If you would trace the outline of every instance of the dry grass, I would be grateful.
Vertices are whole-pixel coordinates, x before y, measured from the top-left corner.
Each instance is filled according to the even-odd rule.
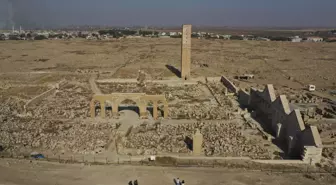
[[[143,69],[154,78],[169,77],[175,75],[166,68],[166,64],[180,68],[180,39],[125,39],[118,41],[88,41],[84,40],[64,41],[12,41],[0,42],[0,72],[4,73],[9,72],[50,71],[74,72],[79,69],[82,70],[92,70],[106,72],[106,77],[135,78],[139,69]],[[255,82],[260,84],[271,83],[280,86],[298,87],[300,84],[288,80],[289,75],[303,84],[315,84],[319,87],[326,87],[336,82],[336,43],[307,43],[273,42],[245,41],[192,40],[192,76],[207,76],[234,75],[246,73],[255,73],[257,79]],[[206,64],[209,66],[205,67],[200,64]],[[115,74],[113,74],[116,69],[118,69]]]

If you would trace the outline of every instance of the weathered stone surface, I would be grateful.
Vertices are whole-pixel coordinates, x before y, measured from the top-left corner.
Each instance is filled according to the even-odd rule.
[[[145,150],[151,150],[153,154],[164,153],[188,153],[192,152],[187,147],[185,141],[186,137],[192,138],[192,136],[197,129],[200,129],[204,138],[203,143],[203,150],[205,155],[210,156],[249,156],[253,158],[271,158],[271,154],[264,148],[260,146],[252,140],[247,139],[241,132],[242,128],[241,125],[234,122],[224,122],[210,123],[198,122],[193,124],[173,125],[167,125],[159,124],[155,125],[155,129],[153,129],[153,125],[148,124],[144,124],[134,129],[123,143],[123,147]]]
[[[186,80],[190,78],[191,66],[191,33],[192,25],[183,25],[182,41],[181,56],[181,77],[182,79]]]
[[[6,152],[17,153],[20,151],[46,151],[56,153],[66,152],[73,153],[87,153],[92,152],[99,153],[103,151],[110,141],[110,136],[114,134],[116,126],[114,123],[102,122],[93,122],[85,121],[87,122],[73,120],[73,121],[50,120],[33,118],[22,118],[17,116],[12,110],[15,106],[5,103],[0,106],[0,116],[2,119],[0,126],[0,143]],[[14,102],[13,100],[8,102]]]

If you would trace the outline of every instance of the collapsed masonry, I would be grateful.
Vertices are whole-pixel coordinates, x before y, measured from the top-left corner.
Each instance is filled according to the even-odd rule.
[[[272,84],[268,84],[262,92],[251,87],[248,106],[255,111],[255,116],[262,119],[272,131],[278,141],[285,144],[285,151],[287,150],[288,156],[298,157],[299,155],[304,161],[312,163],[319,163],[321,159],[322,151],[323,146],[321,140],[318,130],[315,126],[305,126],[300,113],[298,109],[291,110],[287,99],[285,95],[281,95],[277,98]]]

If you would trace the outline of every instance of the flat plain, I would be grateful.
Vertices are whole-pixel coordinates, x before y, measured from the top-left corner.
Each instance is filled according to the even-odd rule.
[[[3,140],[7,139],[9,143],[13,142],[18,146],[26,146],[26,142],[33,147],[49,147],[50,143],[61,145],[69,144],[75,151],[85,144],[94,149],[93,141],[100,141],[104,136],[107,141],[111,124],[92,124],[89,120],[80,124],[74,123],[62,124],[75,118],[87,119],[90,99],[93,93],[88,82],[91,76],[98,76],[98,79],[117,78],[137,78],[139,69],[145,72],[152,79],[176,79],[180,68],[180,55],[181,44],[180,39],[127,39],[104,41],[73,40],[67,41],[56,40],[38,41],[8,41],[0,42],[0,100],[6,105],[0,115],[0,121],[7,122],[1,131]],[[284,93],[293,92],[299,94],[306,85],[314,84],[320,92],[336,89],[336,43],[302,43],[280,42],[245,41],[204,40],[192,39],[192,65],[191,74],[192,78],[203,77],[217,77],[224,75],[231,78],[237,75],[253,74],[255,79],[243,82],[237,82],[240,87],[260,87],[266,84],[273,84],[277,92]],[[116,166],[90,166],[36,163],[29,163],[25,161],[0,160],[0,183],[7,184],[126,184],[130,180],[138,179],[143,184],[173,184],[173,178],[178,177],[185,179],[188,184],[318,184],[334,184],[328,180],[329,176],[322,176],[306,178],[302,175],[292,174],[269,174],[262,172],[249,172],[233,170],[178,168]],[[54,96],[44,100],[41,104],[32,106],[34,110],[28,119],[20,117],[25,103],[34,97],[44,92],[62,79],[67,79],[70,83]],[[34,137],[43,137],[36,131],[51,135],[48,139],[37,142]],[[50,142],[54,137],[51,127],[60,132],[57,142]],[[97,84],[107,93],[118,88]],[[176,90],[176,97],[185,95]],[[10,118],[9,113],[15,114],[14,119]],[[136,89],[132,87],[125,89],[131,91]],[[11,126],[17,122],[19,126]],[[81,137],[73,138],[74,134]],[[58,143],[61,137],[64,141]],[[188,93],[198,93],[193,91]],[[70,140],[75,142],[65,142]]]
[[[180,50],[181,46],[180,39],[123,39],[111,41],[90,41],[82,40],[60,41],[12,41],[0,42],[0,73],[36,72],[35,73],[48,71],[63,74],[67,72],[71,74],[82,71],[100,72],[110,77],[117,78],[136,78],[138,69],[144,70],[154,79],[176,76],[167,67],[168,65],[180,69]],[[302,85],[314,84],[319,88],[335,88],[336,82],[336,43],[302,43],[280,42],[243,41],[204,40],[192,39],[192,77],[207,76],[219,76],[223,75],[230,76],[246,74],[254,74],[256,78],[255,83],[260,84],[272,83],[276,87],[288,86],[294,88],[302,88]],[[288,80],[290,76],[293,80]]]

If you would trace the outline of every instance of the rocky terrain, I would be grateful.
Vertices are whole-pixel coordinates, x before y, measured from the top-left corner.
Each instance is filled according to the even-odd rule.
[[[7,152],[22,152],[26,150],[80,153],[98,153],[111,143],[116,131],[116,123],[108,119],[104,120],[88,118],[89,104],[93,93],[88,82],[92,74],[100,79],[117,78],[137,78],[139,69],[145,72],[152,80],[165,79],[177,80],[176,73],[180,68],[180,39],[124,39],[116,41],[85,41],[81,40],[63,41],[37,41],[31,42],[9,41],[0,44],[0,144]],[[190,153],[184,142],[185,137],[191,137],[196,128],[199,128],[204,136],[204,154],[210,156],[249,156],[253,158],[273,158],[272,143],[265,144],[254,137],[259,137],[256,132],[251,132],[239,120],[241,116],[233,97],[222,96],[225,89],[220,83],[210,83],[206,84],[187,85],[172,87],[167,85],[146,83],[146,85],[115,83],[98,85],[103,93],[122,92],[143,92],[149,94],[164,94],[169,104],[169,121],[193,119],[195,123],[159,125],[145,124],[134,128],[130,134],[119,143],[120,148],[137,149],[136,153],[168,153],[175,152],[186,154]],[[335,43],[306,43],[243,41],[218,41],[193,39],[191,77],[217,77],[223,75],[230,77],[245,74],[252,74],[256,77],[238,85],[245,84],[246,88],[274,84],[277,92],[287,95],[289,101],[296,103],[319,103],[319,99],[312,98],[308,95],[301,93],[306,84],[315,84],[319,92],[328,92],[335,89]],[[44,92],[62,79],[66,79],[69,84],[58,89],[55,93],[28,107],[27,114],[24,114],[24,105],[32,98]],[[334,145],[334,127],[324,127],[322,122],[319,130],[324,143]],[[334,160],[335,153],[333,148],[324,150],[324,156]]]
[[[158,123],[156,124],[144,124],[132,129],[132,131],[120,144],[119,148],[130,148],[137,149],[136,154],[147,154],[174,153],[190,153],[191,151],[186,146],[187,138],[191,139],[196,129],[199,129],[203,135],[204,139],[203,144],[204,154],[207,156],[246,156],[254,158],[264,158],[269,159],[273,157],[273,151],[268,149],[260,144],[258,140],[250,139],[243,134],[244,126],[238,119],[233,121],[203,122],[199,122],[191,124],[166,125]]]
[[[101,152],[106,147],[110,140],[110,139],[115,133],[116,124],[110,122],[104,121],[71,120],[67,121],[46,119],[41,119],[29,117],[20,117],[15,112],[15,101],[7,101],[0,106],[0,144],[5,152],[19,155],[20,154],[28,154],[33,151],[57,153],[90,153]]]
[[[87,84],[83,84],[79,83],[80,84],[68,84],[62,87],[56,91],[53,95],[30,107],[29,108],[28,115],[34,118],[44,118],[61,119],[65,119],[84,118],[88,117],[89,111],[89,104],[91,100],[92,94],[90,88]]]

